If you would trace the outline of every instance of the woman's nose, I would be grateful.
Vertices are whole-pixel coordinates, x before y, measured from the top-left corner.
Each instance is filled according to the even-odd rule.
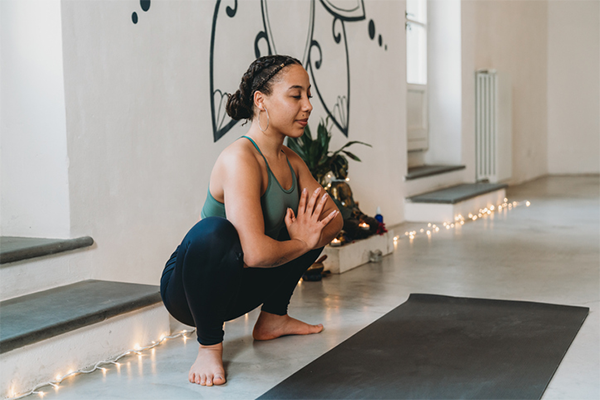
[[[303,111],[310,113],[312,111],[313,107],[311,103],[309,98],[306,98],[306,100],[303,106]]]

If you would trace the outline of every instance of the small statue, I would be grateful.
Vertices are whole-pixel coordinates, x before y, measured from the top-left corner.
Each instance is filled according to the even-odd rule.
[[[326,190],[339,209],[344,221],[343,230],[337,238],[342,244],[349,243],[357,239],[363,239],[373,235],[373,234],[386,232],[384,225],[375,219],[364,214],[359,208],[359,204],[353,198],[352,190],[346,180],[333,180],[327,185]]]

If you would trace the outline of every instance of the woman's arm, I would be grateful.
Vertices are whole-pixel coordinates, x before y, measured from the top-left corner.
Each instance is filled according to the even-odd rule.
[[[309,213],[299,214],[297,220],[293,222],[290,210],[286,216],[286,225],[295,223],[294,234],[290,233],[291,240],[281,242],[264,235],[264,222],[260,200],[262,177],[261,168],[254,155],[246,151],[240,146],[233,146],[224,151],[217,162],[214,178],[222,183],[227,218],[234,226],[238,233],[244,254],[244,262],[248,267],[261,268],[275,267],[286,263],[304,254],[313,248],[311,244],[317,242],[324,227],[333,217],[323,219],[319,222],[316,217],[310,220],[312,214],[317,212],[321,215],[325,200],[317,201],[318,194],[310,196],[304,193],[305,207]]]
[[[322,231],[318,243],[314,248],[320,248],[331,242],[339,233],[343,227],[343,219],[337,207],[331,198],[327,195],[327,200],[320,215],[319,220],[326,218],[333,211],[338,211],[337,215],[325,227]],[[323,195],[325,192],[320,184],[315,180],[307,166],[304,162],[294,151],[289,148],[284,146],[284,150],[297,173],[300,190],[306,189],[308,193],[312,193],[318,188],[322,189],[319,195]]]

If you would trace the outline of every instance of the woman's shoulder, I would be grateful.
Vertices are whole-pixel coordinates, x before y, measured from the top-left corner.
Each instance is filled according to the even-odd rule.
[[[236,140],[225,148],[221,153],[217,159],[215,166],[221,169],[227,170],[231,168],[237,170],[255,167],[260,167],[253,152],[253,148],[250,142],[246,140]]]

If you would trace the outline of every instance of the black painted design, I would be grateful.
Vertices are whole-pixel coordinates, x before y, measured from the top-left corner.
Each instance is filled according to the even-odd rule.
[[[140,5],[143,11],[146,12],[149,10],[151,4],[151,0],[140,0]],[[137,24],[138,20],[138,16],[136,12],[133,12],[132,15],[132,22],[135,24]]]
[[[333,16],[347,22],[364,20],[365,18],[364,0],[356,0],[352,1],[344,0],[320,0],[323,5],[329,12]]]
[[[228,16],[228,17],[232,18],[236,15],[238,7],[238,0],[235,0],[233,9],[229,6],[226,7],[226,12]]]
[[[235,125],[238,121],[230,119],[225,112],[225,107],[227,100],[226,94],[219,89],[214,89],[214,58],[213,60],[214,51],[215,33],[218,14],[221,2],[221,0],[216,0],[215,9],[213,16],[213,20],[211,37],[210,56],[210,64],[209,68],[210,80],[211,106],[211,111],[214,143],[216,142]],[[233,10],[229,5],[226,9],[226,13],[229,18],[235,17],[238,7],[238,1],[235,0]],[[225,122],[229,118],[229,122]]]
[[[149,10],[151,2],[150,0],[140,0],[140,5],[143,11],[146,12]]]
[[[313,88],[329,117],[337,128],[347,137],[349,130],[350,93],[350,71],[348,47],[345,23],[366,20],[364,0],[310,0],[310,12],[306,13],[307,8],[303,8],[304,16],[308,15],[308,25],[306,42],[302,62],[311,76]],[[215,87],[215,38],[218,30],[217,26],[223,15],[237,20],[239,13],[237,0],[229,0],[234,6],[228,5],[225,9],[225,13],[220,13],[222,0],[216,0],[212,25],[210,51],[210,83],[211,105],[213,136],[215,143],[239,122],[231,119],[226,115],[225,108],[227,96],[221,88]],[[250,38],[254,37],[253,44],[253,52],[255,57],[273,54],[278,54],[276,43],[277,39],[269,19],[269,0],[261,0],[261,6],[262,26],[253,32],[248,32]],[[314,38],[315,26],[315,6],[317,2],[321,4],[322,10],[332,17],[332,23],[331,32],[334,45],[340,45],[342,53],[345,58],[345,65],[338,66],[330,64],[335,57],[326,58],[327,48],[323,49],[320,43],[324,43],[324,38]],[[346,72],[346,78],[344,84],[340,81],[338,86],[331,86],[331,82],[319,81],[319,75],[325,62],[329,62],[327,70],[339,69],[340,73]],[[374,39],[376,34],[374,21],[370,19],[368,28],[370,38]],[[381,47],[383,39],[380,34],[378,38]],[[281,26],[281,22],[273,20],[276,26]],[[249,13],[244,10],[242,20]],[[234,83],[240,78],[236,76]]]
[[[350,90],[350,78],[348,49],[344,21],[340,18],[335,17],[333,21],[332,26],[332,35],[336,44],[340,44],[343,39],[344,48],[346,59],[346,71],[347,77],[346,94],[336,96],[336,101],[333,105],[328,104],[319,85],[319,81],[317,77],[317,72],[321,69],[323,62],[323,52],[321,46],[317,40],[312,41],[311,47],[318,51],[318,59],[312,59],[312,51],[309,51],[309,57],[307,61],[306,68],[310,74],[313,82],[314,89],[326,112],[336,127],[346,136],[348,136],[349,124]],[[338,33],[336,26],[340,27]]]

